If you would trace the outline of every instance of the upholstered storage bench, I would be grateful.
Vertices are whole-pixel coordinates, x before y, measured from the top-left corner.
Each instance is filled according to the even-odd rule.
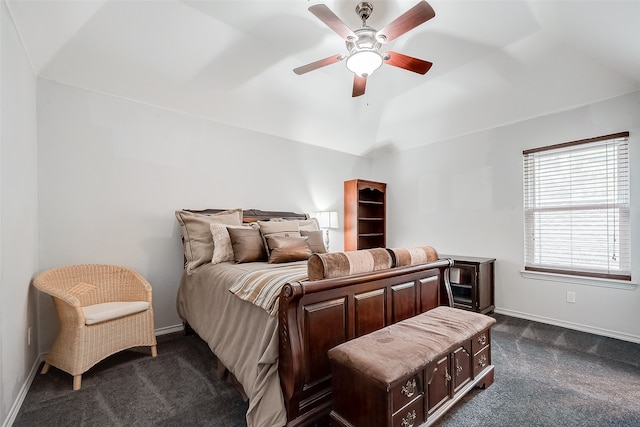
[[[493,383],[493,367],[491,363],[490,330],[496,319],[485,315],[444,306],[440,307],[336,346],[328,352],[332,369],[332,381],[333,409],[330,416],[333,425],[345,427],[371,427],[380,426],[409,427],[431,424],[471,389],[476,386],[485,388]]]

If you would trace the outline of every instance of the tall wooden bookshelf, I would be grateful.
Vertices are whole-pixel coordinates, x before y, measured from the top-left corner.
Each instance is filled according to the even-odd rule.
[[[386,246],[386,183],[358,179],[344,181],[344,251],[382,247]]]

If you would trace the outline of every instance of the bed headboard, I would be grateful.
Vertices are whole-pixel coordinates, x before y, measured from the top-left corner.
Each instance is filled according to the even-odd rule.
[[[184,266],[187,272],[192,272],[194,268],[202,264],[205,260],[209,260],[213,253],[213,242],[209,228],[209,223],[206,218],[207,216],[222,212],[228,209],[206,209],[202,210],[184,209],[180,211],[176,211],[176,216],[181,228],[181,237],[184,251],[183,255]],[[258,221],[265,221],[273,219],[296,220],[305,220],[309,219],[308,214],[283,211],[265,211],[254,209],[243,210],[243,223],[252,223]],[[186,216],[193,217],[187,222],[191,225],[186,225],[183,215],[186,212],[190,213]],[[185,234],[192,236],[188,242],[185,241]],[[239,209],[234,209],[237,216]]]
[[[274,218],[281,218],[287,220],[300,220],[309,219],[308,215],[304,213],[299,213],[283,211],[266,211],[255,209],[243,210],[243,222],[248,222],[265,221]],[[218,213],[228,209],[208,209],[200,210],[184,209],[187,211],[206,215]]]

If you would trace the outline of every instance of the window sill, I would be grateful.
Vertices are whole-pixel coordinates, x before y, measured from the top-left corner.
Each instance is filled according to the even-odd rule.
[[[628,290],[635,290],[637,286],[635,282],[619,280],[568,275],[544,272],[522,270],[520,273],[523,278],[538,280],[542,280],[567,283],[600,287]]]

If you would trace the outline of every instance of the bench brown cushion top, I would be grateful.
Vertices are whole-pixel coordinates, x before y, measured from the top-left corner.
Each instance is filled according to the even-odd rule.
[[[328,351],[329,358],[342,365],[358,371],[366,376],[384,384],[389,388],[395,382],[419,370],[440,356],[457,348],[462,342],[471,338],[477,333],[487,329],[496,322],[494,318],[481,314],[445,306],[441,306],[434,309],[339,345]]]

